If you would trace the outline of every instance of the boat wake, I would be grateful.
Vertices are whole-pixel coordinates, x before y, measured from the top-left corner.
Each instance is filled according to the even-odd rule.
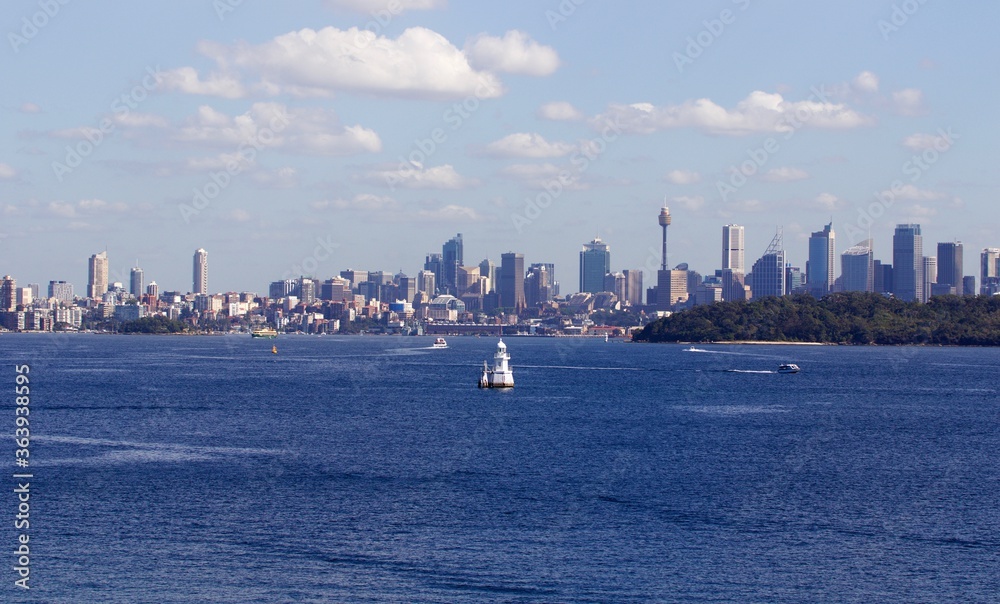
[[[778,371],[766,370],[752,370],[732,369],[727,370],[723,370],[726,372],[736,373],[753,374],[776,374]]]

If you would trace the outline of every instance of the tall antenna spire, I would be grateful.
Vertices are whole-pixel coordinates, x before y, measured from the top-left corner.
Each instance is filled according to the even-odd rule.
[[[658,222],[662,229],[662,249],[661,270],[667,270],[667,228],[671,223],[671,217],[666,202],[666,198],[665,196],[664,204],[658,218]]]

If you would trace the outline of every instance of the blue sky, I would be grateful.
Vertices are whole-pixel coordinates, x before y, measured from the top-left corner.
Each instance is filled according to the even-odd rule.
[[[1000,245],[995,67],[1000,57],[992,27],[1000,18],[1000,4],[850,0],[836,3],[748,0],[616,3],[578,0],[491,3],[436,0],[318,0],[293,3],[183,0],[167,3],[12,1],[3,18],[0,163],[0,273],[12,273],[22,283],[68,280],[83,292],[88,255],[108,248],[112,277],[122,280],[136,260],[163,289],[190,289],[192,252],[201,246],[210,253],[210,290],[265,291],[267,283],[305,267],[322,279],[349,268],[417,273],[425,255],[461,231],[468,264],[517,250],[530,262],[553,262],[564,293],[576,290],[580,246],[598,234],[611,246],[613,270],[658,267],[658,212],[665,199],[672,213],[670,260],[707,274],[719,267],[722,224],[745,224],[747,263],[760,256],[780,225],[790,261],[805,267],[808,234],[833,219],[839,253],[871,232],[877,257],[891,262],[891,233],[897,222],[920,222],[928,255],[939,241],[964,241],[966,274],[976,274],[980,249]]]

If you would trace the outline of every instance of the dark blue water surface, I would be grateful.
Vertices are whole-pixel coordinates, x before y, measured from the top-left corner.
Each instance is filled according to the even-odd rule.
[[[508,338],[517,385],[510,392],[475,388],[480,366],[494,351],[496,338],[450,338],[448,350],[430,350],[431,338],[283,336],[274,342],[238,337],[33,336],[0,335],[1,378],[13,390],[15,362],[32,364],[32,590],[27,594],[12,587],[14,555],[5,554],[1,600],[24,599],[43,602],[633,602],[998,601],[1000,589],[1000,349],[976,349],[705,345],[693,352],[675,345],[641,345],[572,338]],[[0,503],[2,552],[13,552],[15,500],[8,487]],[[13,433],[13,399],[7,396],[0,421],[4,433]],[[0,466],[14,472],[12,439],[5,439]],[[772,372],[786,360],[803,367],[795,376]]]

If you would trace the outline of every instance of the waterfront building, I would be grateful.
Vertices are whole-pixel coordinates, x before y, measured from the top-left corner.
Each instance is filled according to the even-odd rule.
[[[590,242],[583,245],[583,249],[580,253],[579,259],[580,277],[579,282],[580,292],[596,293],[604,291],[604,276],[610,272],[610,247],[598,237]]]
[[[108,290],[108,262],[107,251],[92,255],[89,260],[88,267],[88,281],[87,294],[88,298],[100,300]]]
[[[208,294],[208,255],[206,250],[200,248],[194,253],[193,262],[193,284],[192,293],[199,294]]]
[[[921,229],[919,224],[897,224],[893,238],[893,294],[898,298],[904,301],[924,301],[924,268]]]

